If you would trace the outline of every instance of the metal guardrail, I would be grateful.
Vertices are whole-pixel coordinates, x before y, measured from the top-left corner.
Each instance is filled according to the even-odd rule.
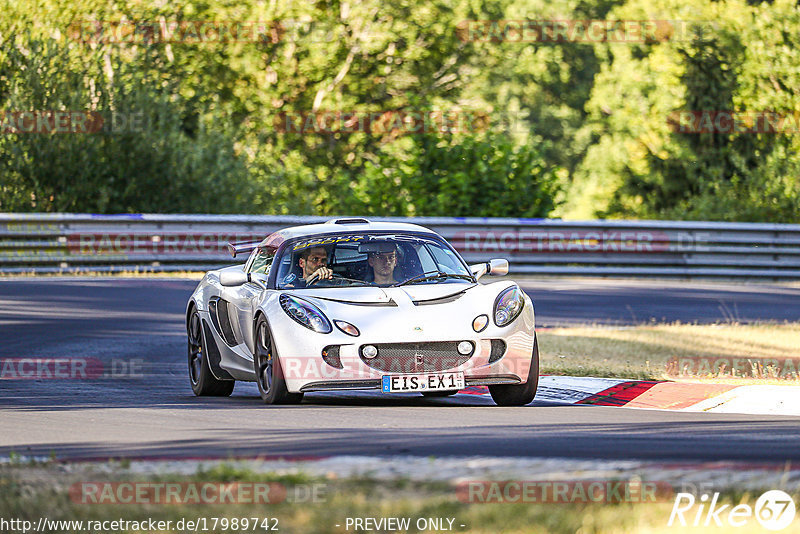
[[[524,274],[620,276],[643,277],[663,276],[780,279],[800,279],[800,225],[783,224],[605,220],[573,222],[554,219],[460,218],[421,217],[417,218],[374,218],[370,220],[411,222],[431,228],[451,242],[471,264],[495,257],[510,259],[512,273]],[[233,263],[225,248],[227,242],[259,239],[276,230],[289,226],[321,222],[332,218],[315,216],[175,215],[0,214],[0,273],[146,270],[150,271],[205,270]]]

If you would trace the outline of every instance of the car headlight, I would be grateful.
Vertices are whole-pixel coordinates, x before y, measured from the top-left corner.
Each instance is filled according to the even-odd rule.
[[[332,325],[325,315],[314,305],[301,299],[284,294],[280,296],[279,301],[281,306],[288,316],[300,324],[316,332],[326,334],[332,332]]]
[[[497,297],[494,307],[494,319],[495,323],[499,328],[507,325],[514,321],[520,314],[524,306],[524,299],[522,291],[516,285],[505,290]]]

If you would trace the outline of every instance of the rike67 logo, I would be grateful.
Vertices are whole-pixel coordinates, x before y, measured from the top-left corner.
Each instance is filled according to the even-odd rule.
[[[791,524],[795,516],[796,511],[795,504],[791,496],[782,490],[770,490],[760,496],[753,507],[746,503],[742,503],[732,507],[728,504],[722,504],[718,503],[720,494],[716,492],[711,497],[704,493],[698,500],[693,493],[677,493],[667,526],[675,525],[701,527],[741,527],[748,526],[753,518],[765,529],[773,531],[783,530]]]

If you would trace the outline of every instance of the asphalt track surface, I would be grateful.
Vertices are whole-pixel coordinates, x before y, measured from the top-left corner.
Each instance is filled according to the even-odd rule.
[[[788,417],[655,411],[592,406],[572,406],[538,402],[522,408],[498,408],[486,397],[467,395],[435,400],[412,396],[388,398],[379,393],[309,394],[300,406],[264,407],[253,384],[238,383],[231,399],[194,398],[187,382],[183,309],[196,281],[176,279],[0,279],[0,358],[94,357],[105,364],[139,362],[142,377],[83,380],[0,380],[0,455],[15,453],[68,459],[121,457],[142,458],[369,455],[573,457],[610,459],[775,461],[800,458],[800,418]],[[523,284],[537,304],[537,323],[547,325],[582,323],[627,324],[658,320],[696,322],[776,320],[800,320],[800,289],[775,285],[701,284],[680,282],[528,281]]]

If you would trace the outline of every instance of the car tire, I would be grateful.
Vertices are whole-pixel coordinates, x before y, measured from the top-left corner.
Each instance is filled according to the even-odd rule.
[[[289,393],[280,366],[280,360],[277,356],[268,323],[262,315],[256,323],[254,346],[255,350],[253,361],[256,380],[261,397],[265,404],[273,405],[278,404],[298,404],[302,401],[303,393]]]
[[[201,319],[197,310],[193,309],[188,322],[187,327],[188,361],[190,383],[195,396],[230,396],[234,390],[235,380],[218,380],[211,371],[207,356],[208,352]]]
[[[453,395],[459,392],[457,390],[443,390],[439,391],[430,391],[422,392],[423,397],[438,398],[445,397]]]
[[[498,406],[523,406],[528,404],[533,401],[538,387],[539,371],[539,357],[538,340],[534,333],[534,342],[528,378],[526,382],[522,384],[506,385],[489,385],[489,391],[492,398]]]

